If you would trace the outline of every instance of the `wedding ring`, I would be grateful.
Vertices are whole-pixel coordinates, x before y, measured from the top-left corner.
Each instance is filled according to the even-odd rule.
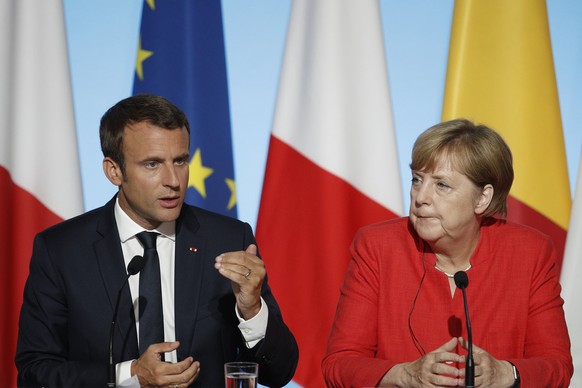
[[[248,279],[249,275],[250,277],[251,272],[250,268],[249,270],[248,268],[248,272],[244,275],[243,276]]]

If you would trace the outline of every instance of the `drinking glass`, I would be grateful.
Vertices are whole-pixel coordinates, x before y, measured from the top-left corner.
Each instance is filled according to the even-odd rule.
[[[253,362],[228,362],[224,364],[225,376],[225,388],[257,388],[258,372],[258,364]]]

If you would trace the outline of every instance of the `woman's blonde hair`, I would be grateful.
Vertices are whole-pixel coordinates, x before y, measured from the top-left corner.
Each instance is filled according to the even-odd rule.
[[[418,171],[432,171],[443,158],[450,160],[453,166],[461,173],[468,177],[476,186],[481,188],[488,184],[493,185],[494,193],[491,203],[483,215],[487,217],[498,214],[504,217],[507,215],[507,199],[514,177],[511,151],[501,136],[492,129],[484,125],[477,125],[467,119],[456,119],[437,124],[428,129],[419,136],[413,145],[411,169]]]

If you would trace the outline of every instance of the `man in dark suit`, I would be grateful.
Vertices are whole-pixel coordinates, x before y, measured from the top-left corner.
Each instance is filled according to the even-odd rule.
[[[101,121],[100,136],[104,155],[103,168],[108,179],[119,188],[117,195],[104,206],[45,230],[36,236],[20,319],[16,360],[19,386],[72,387],[106,386],[110,325],[118,294],[127,276],[126,268],[134,255],[144,255],[144,245],[136,235],[144,231],[156,232],[163,311],[163,341],[150,344],[141,343],[140,335],[150,330],[145,319],[140,323],[142,310],[150,307],[140,295],[139,282],[151,259],[147,258],[143,272],[129,278],[129,287],[123,288],[113,340],[113,360],[116,365],[117,383],[147,386],[185,387],[189,386],[216,387],[224,385],[224,363],[232,360],[253,361],[259,363],[259,384],[281,387],[290,381],[297,365],[298,351],[294,337],[285,324],[267,282],[265,266],[258,256],[255,240],[249,224],[184,204],[189,174],[189,125],[184,113],[164,98],[151,95],[138,95],[121,101],[106,112]]]

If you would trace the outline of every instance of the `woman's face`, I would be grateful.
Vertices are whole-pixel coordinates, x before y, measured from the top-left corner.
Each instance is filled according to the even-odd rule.
[[[435,167],[433,171],[412,171],[411,197],[410,206],[410,219],[414,228],[421,238],[431,244],[439,244],[459,241],[478,233],[479,223],[479,215],[483,213],[490,202],[493,188],[489,185],[482,189],[478,187],[466,176],[457,171],[449,160],[442,158]]]

